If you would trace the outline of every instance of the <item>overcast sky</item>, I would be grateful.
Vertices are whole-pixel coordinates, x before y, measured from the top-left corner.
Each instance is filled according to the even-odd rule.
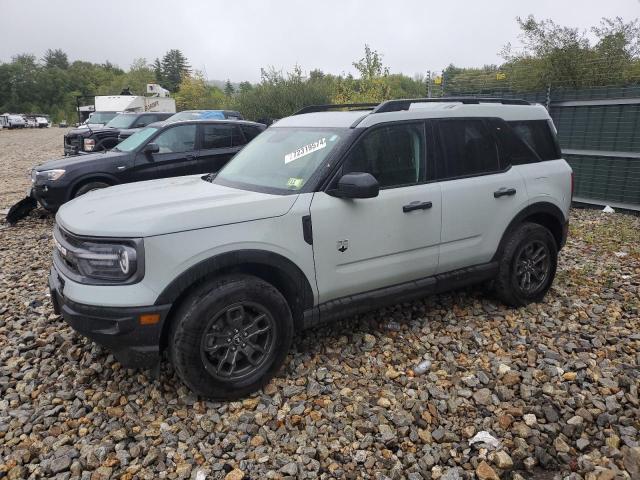
[[[411,75],[441,69],[450,63],[460,66],[477,66],[500,62],[499,51],[506,42],[518,45],[518,29],[514,17],[532,14],[539,18],[550,18],[558,23],[587,29],[599,22],[600,18],[620,16],[627,21],[640,15],[640,0],[444,0],[438,1],[416,0],[272,0],[154,0],[150,1],[122,0],[91,1],[81,0],[0,0],[0,61],[8,61],[15,53],[34,53],[39,59],[47,48],[62,48],[72,60],[79,59],[102,63],[108,60],[126,69],[134,58],[145,57],[149,62],[173,47],[183,51],[195,69],[203,70],[207,78],[258,81],[261,67],[272,66],[288,70],[298,62],[306,72],[314,68],[333,73],[352,72],[351,62],[362,57],[365,43],[382,53],[384,62],[393,71]]]

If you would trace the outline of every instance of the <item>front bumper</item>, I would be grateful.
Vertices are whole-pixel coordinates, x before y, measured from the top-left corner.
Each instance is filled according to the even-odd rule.
[[[72,301],[64,296],[64,288],[65,280],[58,272],[56,268],[52,267],[49,276],[49,285],[54,311],[62,316],[66,323],[82,335],[111,350],[118,361],[126,367],[133,368],[148,368],[156,366],[160,359],[160,345],[162,329],[171,305],[140,307],[104,307],[80,304]],[[156,324],[140,325],[140,315],[159,314],[160,319]]]
[[[32,186],[31,195],[47,210],[54,212],[63,204],[67,201],[67,192],[68,186],[66,185],[55,186],[55,187],[48,185],[41,185],[33,184]]]

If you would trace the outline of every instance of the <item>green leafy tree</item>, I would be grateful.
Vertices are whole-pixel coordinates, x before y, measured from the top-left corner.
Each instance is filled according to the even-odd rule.
[[[245,94],[251,91],[253,87],[253,86],[250,82],[246,81],[239,83],[239,94]]]
[[[220,89],[214,86],[208,85],[201,72],[196,71],[192,74],[185,77],[182,81],[177,92],[174,96],[176,103],[177,110],[203,109],[217,109],[222,107],[225,101],[225,95]]]
[[[360,74],[359,80],[349,76],[337,82],[333,100],[337,103],[370,102],[379,102],[391,98],[391,91],[388,81],[389,71],[387,67],[384,67],[381,54],[365,45],[365,56],[352,64]]]
[[[59,68],[65,70],[69,68],[69,63],[68,58],[66,53],[60,49],[47,49],[45,53],[43,58],[44,66],[47,68]]]

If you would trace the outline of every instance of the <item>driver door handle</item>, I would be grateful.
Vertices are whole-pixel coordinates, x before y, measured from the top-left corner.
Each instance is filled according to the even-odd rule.
[[[195,159],[195,155],[191,154],[189,154],[185,156],[185,159],[188,160],[193,160]]]
[[[426,210],[432,208],[432,202],[429,201],[425,202],[414,201],[409,204],[403,206],[403,212],[406,213],[416,210]]]
[[[514,188],[508,188],[504,187],[494,192],[494,198],[499,198],[503,196],[512,196],[516,194],[516,189]]]

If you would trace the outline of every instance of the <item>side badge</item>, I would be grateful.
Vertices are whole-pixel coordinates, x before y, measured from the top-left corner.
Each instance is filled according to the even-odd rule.
[[[343,240],[341,240],[337,241],[337,250],[342,253],[344,253],[349,247],[349,240],[347,239]]]

